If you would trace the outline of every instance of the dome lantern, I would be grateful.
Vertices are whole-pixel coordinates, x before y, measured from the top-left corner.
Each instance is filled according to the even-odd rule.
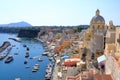
[[[92,18],[90,23],[92,24],[99,23],[103,23],[104,25],[105,21],[104,19],[100,14],[100,13],[99,9],[96,10],[96,15],[92,17],[94,18]]]
[[[97,17],[100,13],[99,9],[97,9],[96,11],[96,15]]]

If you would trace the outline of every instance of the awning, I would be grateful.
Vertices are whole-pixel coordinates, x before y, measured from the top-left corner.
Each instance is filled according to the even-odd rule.
[[[102,62],[102,61],[106,60],[106,59],[105,55],[103,55],[97,58],[98,63]]]
[[[63,66],[75,66],[77,62],[65,62],[64,61]]]

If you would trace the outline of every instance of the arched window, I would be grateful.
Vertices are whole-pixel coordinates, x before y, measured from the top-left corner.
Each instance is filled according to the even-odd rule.
[[[100,25],[98,25],[98,30],[100,27]]]
[[[93,30],[95,28],[93,24]]]

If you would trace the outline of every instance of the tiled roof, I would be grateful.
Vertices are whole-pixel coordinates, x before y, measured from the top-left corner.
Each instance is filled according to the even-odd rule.
[[[104,75],[97,74],[94,76],[94,80],[113,80],[111,75],[107,75],[103,74]]]

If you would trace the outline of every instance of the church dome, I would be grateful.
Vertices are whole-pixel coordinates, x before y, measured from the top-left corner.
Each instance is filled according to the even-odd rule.
[[[97,8],[96,15],[92,18],[91,23],[100,23],[98,22],[102,23],[100,22],[104,23],[105,23],[105,22],[104,18],[100,15],[100,12]]]

